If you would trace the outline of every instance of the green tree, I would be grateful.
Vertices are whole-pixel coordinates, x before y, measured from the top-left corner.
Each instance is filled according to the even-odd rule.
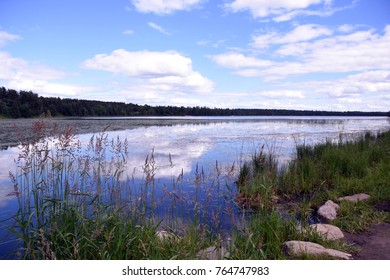
[[[22,116],[20,110],[19,105],[17,100],[13,100],[15,101],[12,101],[10,116],[13,118],[20,118]]]
[[[0,115],[6,117],[8,117],[8,109],[6,103],[1,100],[0,101]]]

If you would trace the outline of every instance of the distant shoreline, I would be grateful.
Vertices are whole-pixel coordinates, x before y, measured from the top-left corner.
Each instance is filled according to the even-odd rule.
[[[312,122],[319,124],[324,121],[341,122],[345,119],[354,119],[356,120],[363,119],[387,120],[390,127],[390,118],[382,116],[288,116],[160,116],[116,117],[110,116],[108,117],[101,116],[97,117],[52,117],[46,119],[57,124],[59,128],[71,127],[74,134],[98,133],[104,130],[108,131],[129,130],[138,128],[144,126],[161,126],[184,125],[203,125],[213,123],[220,123],[237,122],[241,123],[252,122],[268,122],[270,123],[284,121],[288,122],[292,121],[305,123]],[[0,119],[0,148],[5,149],[9,147],[15,146],[22,141],[28,141],[28,136],[32,135],[33,124],[40,119],[36,118],[19,118],[17,119]]]
[[[0,119],[8,119],[31,118],[38,117],[43,114],[49,115],[55,117],[161,117],[182,117],[186,116],[199,117],[203,116],[208,117],[245,116],[249,117],[258,116],[316,116],[320,117],[329,116],[352,117],[390,117],[390,112],[339,111],[300,110],[284,109],[268,109],[254,108],[250,109],[238,108],[233,109],[227,108],[212,108],[196,106],[195,107],[175,106],[161,106],[139,105],[130,103],[97,101],[93,100],[65,99],[53,97],[43,97],[31,91],[17,91],[0,87]]]

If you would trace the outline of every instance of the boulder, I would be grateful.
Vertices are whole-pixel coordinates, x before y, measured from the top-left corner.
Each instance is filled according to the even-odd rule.
[[[162,230],[160,230],[156,232],[156,235],[160,241],[175,241],[173,240],[177,239],[177,236],[173,233],[168,231]]]
[[[320,234],[323,235],[324,238],[328,240],[335,240],[344,238],[344,234],[343,233],[338,227],[328,224],[314,224],[309,226],[311,228]]]
[[[339,201],[350,201],[354,202],[368,200],[370,197],[370,195],[363,193],[359,193],[354,195],[341,197],[340,196]]]
[[[197,254],[197,258],[203,260],[222,260],[228,258],[230,255],[229,251],[224,247],[222,246],[220,247],[212,246],[198,252]]]
[[[288,241],[284,243],[283,242],[283,246],[286,251],[289,255],[295,255],[297,256],[306,254],[311,255],[319,256],[323,255],[327,255],[338,259],[344,259],[348,260],[351,259],[352,255],[341,251],[326,248],[319,244],[310,242],[301,241],[297,241],[293,240],[294,241]]]
[[[328,200],[327,202],[318,209],[317,214],[321,217],[325,219],[330,221],[336,219],[337,215],[337,210],[339,207],[339,205],[335,203],[331,200]]]

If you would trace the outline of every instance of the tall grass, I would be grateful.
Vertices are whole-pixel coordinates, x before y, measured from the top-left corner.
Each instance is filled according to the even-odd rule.
[[[30,259],[179,259],[195,258],[198,251],[218,241],[221,211],[217,211],[213,204],[221,195],[214,190],[221,184],[218,179],[209,184],[203,170],[196,168],[194,183],[196,191],[192,194],[184,193],[181,188],[187,184],[182,173],[176,179],[172,179],[172,186],[157,185],[155,175],[158,168],[152,151],[146,158],[142,168],[142,179],[136,179],[126,173],[129,144],[126,139],[110,139],[105,131],[91,137],[87,143],[81,143],[71,127],[60,129],[51,120],[41,119],[34,123],[33,141],[21,141],[16,171],[9,174],[14,186],[10,195],[16,196],[19,208],[13,217],[14,223],[9,229],[20,241],[21,248],[18,252],[19,258]],[[179,238],[160,238],[157,233],[162,229]],[[217,161],[216,165],[217,175],[222,177],[220,167]],[[169,156],[170,165],[174,164]]]
[[[243,164],[240,170],[237,183],[238,187],[238,196],[236,200],[240,206],[258,209],[271,209],[273,206],[273,198],[275,194],[277,179],[277,169],[278,171],[277,161],[272,153],[267,153],[263,145],[260,150],[253,155],[250,161]]]
[[[67,254],[65,248],[71,245],[77,249],[81,241],[90,242],[84,235],[79,241],[80,233],[94,232],[89,226],[94,225],[100,229],[99,221],[104,220],[124,210],[121,206],[124,199],[122,190],[125,162],[124,156],[127,152],[127,142],[122,143],[119,139],[109,141],[105,132],[91,138],[84,152],[82,145],[73,132],[72,128],[68,127],[62,130],[43,119],[34,123],[33,132],[34,137],[32,142],[23,143],[20,147],[21,150],[17,162],[17,171],[10,174],[14,187],[13,195],[17,196],[19,209],[14,218],[15,224],[11,231],[23,241],[22,258],[56,258],[63,254]]]
[[[379,134],[375,136],[368,133],[352,141],[333,143],[329,142],[312,146],[297,146],[297,158],[290,163],[284,170],[280,176],[279,187],[281,192],[289,194],[306,196],[310,194],[317,201],[322,199],[324,194],[329,196],[346,195],[353,193],[366,191],[378,198],[377,191],[387,191],[385,186],[378,189],[376,184],[370,183],[373,173],[378,180],[384,182],[388,175],[384,168],[390,163],[390,132]],[[390,199],[387,194],[380,199]]]
[[[290,240],[294,240],[298,238],[302,239],[303,235],[298,229],[296,220],[283,218],[281,214],[273,210],[262,209],[251,216],[247,226],[242,230],[237,232],[233,235],[234,241],[235,239],[232,256],[232,259],[285,259],[286,257],[282,249],[281,243]]]
[[[280,203],[292,205],[289,210],[305,221],[309,221],[317,208],[324,202],[329,199],[336,201],[339,197],[362,192],[368,193],[372,197],[369,202],[362,203],[358,211],[348,211],[349,203],[341,202],[340,218],[335,223],[344,229],[353,232],[367,229],[371,224],[383,221],[389,221],[389,214],[385,211],[372,209],[376,205],[383,205],[388,207],[390,200],[390,131],[374,135],[367,133],[353,140],[333,143],[329,141],[315,145],[297,145],[296,150],[296,158],[281,168],[274,168],[274,162],[268,158],[273,156],[260,154],[263,159],[259,162],[273,162],[263,166],[267,168],[256,168],[258,159],[253,158],[250,162],[242,166],[238,183],[241,196],[261,197],[268,200],[268,204],[273,202],[269,194],[276,194]],[[267,205],[267,202],[259,201],[263,205]],[[357,221],[361,218],[365,221]]]

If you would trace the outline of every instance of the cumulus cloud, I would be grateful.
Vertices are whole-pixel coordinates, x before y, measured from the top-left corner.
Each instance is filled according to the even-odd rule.
[[[354,0],[350,5],[337,7],[333,7],[333,0],[299,0],[294,1],[288,0],[259,0],[255,1],[247,0],[235,0],[225,5],[228,10],[235,13],[238,12],[249,11],[254,18],[270,18],[276,22],[290,21],[291,20],[298,16],[318,16],[323,17],[330,16],[337,12],[354,7],[355,3],[359,0]]]
[[[171,14],[177,11],[185,10],[189,10],[195,7],[204,0],[168,0],[170,1],[162,0],[133,0],[131,1],[138,12],[145,13],[153,13],[158,15],[162,15]]]
[[[343,25],[342,25],[338,27],[338,31],[344,33],[349,33],[353,31],[354,29],[355,31],[356,26],[349,24],[345,24]]]
[[[258,36],[269,37],[269,41],[259,40],[255,41],[254,45],[260,48],[272,47],[273,54],[285,60],[275,60],[268,59],[266,64],[246,63],[237,64],[237,60],[230,59],[230,60],[214,59],[219,57],[215,55],[213,60],[218,64],[224,67],[237,69],[234,73],[244,76],[257,76],[262,77],[266,80],[282,79],[292,76],[316,73],[343,73],[384,69],[390,69],[390,52],[388,47],[390,44],[390,26],[387,26],[382,34],[373,29],[357,31],[345,34],[334,34],[331,29],[325,27],[313,25],[305,25],[297,28],[286,34],[271,33]],[[235,57],[241,57],[241,61],[257,61],[261,58],[253,57],[248,57],[236,53]],[[303,30],[309,31],[306,35]]]
[[[123,49],[118,49],[109,54],[96,54],[94,57],[83,62],[82,66],[87,69],[101,70],[128,75],[128,76],[139,77],[150,77],[173,76],[187,76],[192,70],[192,60],[176,52],[172,51],[162,52],[140,51],[130,52]]]
[[[337,10],[332,7],[332,0],[303,0],[299,1],[283,0],[260,0],[256,1],[244,0],[235,0],[225,5],[225,6],[229,11],[236,12],[249,11],[254,18],[264,18],[272,16],[274,21],[285,21],[290,20],[295,17],[302,14],[311,15],[318,15],[320,16],[329,15],[335,12]],[[313,5],[317,9],[310,9]],[[321,5],[319,10],[318,6]]]
[[[99,54],[83,62],[82,67],[89,69],[108,71],[118,74],[122,74],[130,77],[137,78],[140,84],[145,89],[156,91],[185,92],[195,92],[199,93],[210,92],[214,86],[213,82],[192,69],[192,61],[191,59],[173,51],[160,52],[142,51],[130,52],[123,49],[118,49],[109,54]]]
[[[272,62],[267,60],[260,59],[253,57],[246,56],[242,54],[238,53],[230,52],[231,53],[227,53],[211,56],[210,57],[211,59],[219,65],[224,67],[236,69],[242,68],[259,67],[266,67],[272,65]]]
[[[69,75],[66,73],[41,64],[31,63],[21,58],[17,58],[6,52],[0,51],[0,71],[0,81],[5,87],[17,90],[30,90],[45,96],[76,96],[80,94],[94,91],[94,88],[74,85],[61,83],[57,81]]]
[[[390,26],[387,26],[383,35],[378,33],[373,30],[359,31],[349,34],[336,36],[309,42],[286,44],[276,52],[285,56],[289,56],[295,61],[287,61],[277,66],[268,69],[263,73],[266,75],[279,75],[284,76],[317,72],[318,73],[339,73],[357,71],[364,71],[376,69],[386,69],[390,68],[390,52],[388,47],[390,44]],[[289,70],[291,66],[294,71]]]
[[[149,79],[150,86],[157,88],[156,89],[160,88],[165,91],[177,91],[179,90],[185,92],[190,92],[207,93],[212,91],[215,85],[208,79],[204,77],[198,72],[193,71],[185,76],[171,76],[161,77]]]
[[[390,70],[377,70],[373,71],[367,71],[360,73],[352,75],[346,77],[341,79],[330,81],[324,81],[316,83],[317,88],[316,92],[325,93],[333,97],[349,98],[366,94],[385,94],[390,92]]]
[[[58,79],[64,77],[67,73],[39,64],[32,64],[21,58],[17,58],[6,52],[0,50],[0,60],[3,63],[0,63],[0,80],[7,80],[15,78],[16,76],[21,77],[33,79],[43,79],[49,80]]]
[[[353,8],[358,0],[354,0],[351,4],[346,6],[334,7],[332,6],[333,2],[333,0],[325,1],[327,0],[323,1],[323,6],[322,8],[312,9],[297,9],[287,12],[283,13],[279,16],[275,16],[272,20],[276,22],[280,22],[287,21],[291,20],[298,16],[312,16],[327,17],[333,15],[334,13]]]
[[[290,32],[286,34],[279,34],[275,32],[268,33],[256,36],[253,36],[253,47],[262,49],[267,47],[272,44],[288,44],[300,42],[308,41],[324,36],[328,36],[332,35],[333,31],[327,27],[319,25],[311,24],[307,24],[305,25],[300,25]]]
[[[81,94],[84,94],[93,92],[97,92],[97,88],[66,84],[45,80],[36,79],[38,80],[21,78],[17,77],[17,78],[11,80],[7,83],[7,87],[18,90],[30,90],[34,92],[38,93],[43,96],[50,96],[77,97]]]

